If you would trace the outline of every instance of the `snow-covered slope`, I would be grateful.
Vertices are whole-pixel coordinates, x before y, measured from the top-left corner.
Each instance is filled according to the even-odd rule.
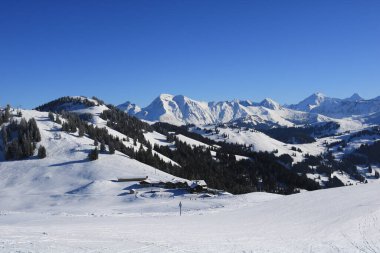
[[[0,201],[0,251],[5,252],[166,252],[236,252],[281,253],[323,252],[338,253],[342,252],[351,253],[372,253],[380,251],[380,205],[378,195],[380,188],[378,182],[370,184],[303,193],[282,197],[270,194],[256,193],[218,198],[167,197],[158,195],[149,201],[140,198],[130,199],[112,213],[86,209],[76,214],[62,212],[64,206],[55,206],[56,212],[52,213],[34,209],[17,212],[9,212],[4,204]],[[182,216],[179,216],[178,203],[182,201]],[[141,210],[131,214],[125,210]]]
[[[88,119],[93,125],[99,128],[103,128],[107,129],[108,133],[113,136],[123,140],[123,144],[127,147],[135,149],[137,152],[142,144],[136,140],[107,126],[107,121],[101,118],[100,115],[103,111],[111,109],[105,105],[100,103],[96,100],[89,98],[81,96],[73,96],[71,97],[66,97],[60,98],[49,103],[48,104],[54,103],[53,111],[59,111],[63,110],[69,112],[75,113],[80,115],[83,114],[91,115],[91,119]],[[153,150],[152,153],[158,155],[164,162],[170,163],[174,165],[178,165],[177,163],[165,156]],[[79,102],[62,102],[61,100],[66,98],[73,98],[79,100]],[[154,139],[148,137],[151,136],[158,135],[158,133],[144,133],[144,136],[150,141]],[[138,106],[133,105],[130,109],[131,112],[132,108],[135,110],[139,110]],[[148,148],[143,145],[144,150]],[[47,108],[41,108],[46,111]],[[150,144],[154,145],[155,141]],[[160,139],[163,139],[162,135]]]
[[[211,133],[207,133],[203,130],[200,131],[195,129],[192,130],[208,138],[218,142],[225,142],[229,143],[252,146],[253,151],[271,152],[275,151],[277,155],[288,154],[292,156],[295,162],[301,161],[304,159],[303,155],[306,154],[314,155],[318,155],[325,152],[326,147],[322,144],[326,139],[321,139],[316,142],[308,144],[287,144],[280,141],[274,139],[263,133],[259,131],[242,129],[220,128],[216,128],[219,134]],[[293,151],[294,147],[301,150],[303,152]],[[215,128],[206,127],[205,130],[214,130]]]
[[[90,150],[94,149],[94,140],[85,137],[78,137],[77,133],[71,134],[60,131],[61,126],[49,120],[48,113],[31,110],[22,110],[22,114],[26,119],[35,118],[43,140],[37,145],[42,145],[46,147],[47,153],[47,157],[43,159],[32,158],[18,161],[0,161],[0,194],[2,197],[2,206],[13,209],[32,208],[35,206],[41,205],[33,196],[48,198],[51,203],[63,203],[71,200],[66,194],[77,189],[85,189],[83,199],[87,195],[107,195],[116,196],[124,192],[122,185],[110,181],[119,178],[134,178],[138,177],[143,178],[147,176],[152,179],[166,180],[175,178],[175,177],[132,159],[119,152],[112,154],[99,154],[99,159],[94,161],[89,161],[87,157]],[[22,195],[26,198],[19,199]]]

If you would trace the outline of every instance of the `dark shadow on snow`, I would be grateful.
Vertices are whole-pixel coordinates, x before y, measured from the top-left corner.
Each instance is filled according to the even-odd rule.
[[[74,164],[85,163],[90,161],[87,159],[83,159],[85,160],[79,160],[66,162],[53,164],[49,165],[49,167],[57,167],[67,165]]]
[[[75,194],[79,193],[94,183],[94,181],[91,182],[78,188],[71,191],[66,192],[66,194]]]

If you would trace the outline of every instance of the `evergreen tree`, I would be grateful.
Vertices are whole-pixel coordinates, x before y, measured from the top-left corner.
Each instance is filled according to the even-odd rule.
[[[9,122],[9,120],[11,116],[10,109],[11,109],[9,103],[6,107],[4,115],[4,122]]]
[[[52,121],[54,122],[55,120],[54,114],[51,112],[48,113],[48,118]]]
[[[69,130],[69,126],[68,123],[64,122],[62,125],[62,126],[61,130],[65,132],[69,132],[70,128]]]
[[[109,152],[110,154],[114,154],[115,152],[115,148],[113,144],[111,142],[109,145]]]
[[[35,119],[33,118],[31,118],[28,122],[28,127],[30,132],[32,136],[32,140],[36,142],[42,141],[41,140],[41,136]]]
[[[100,151],[104,153],[105,151],[106,153],[106,146],[104,141],[102,139],[100,146]]]
[[[83,126],[81,125],[80,127],[79,125],[78,132],[79,137],[83,137],[85,132],[85,130]]]
[[[46,157],[46,148],[44,146],[40,145],[38,151],[38,158],[42,159]]]
[[[368,166],[368,172],[372,174],[373,170],[372,171],[372,167],[369,163]]]
[[[62,122],[59,116],[60,115],[56,115],[55,123],[56,122],[58,124],[62,124]]]
[[[33,146],[32,142],[25,133],[21,138],[19,136],[19,142],[21,149],[22,153],[21,156],[22,158],[26,158],[32,156],[33,154]]]
[[[77,98],[66,96],[67,97],[62,97],[60,98],[40,106],[36,108],[36,110],[41,111],[52,111],[58,113],[60,109],[60,108],[63,104],[70,103],[73,105],[84,105],[87,107],[95,106],[96,105],[94,102],[87,99],[78,97],[79,98]]]
[[[28,130],[28,124],[25,118],[22,118],[20,121],[19,125],[18,129],[19,127],[19,133],[20,133],[24,132]]]
[[[90,151],[90,154],[89,152],[88,157],[90,161],[97,160],[98,158],[98,156],[99,152],[97,148],[93,149],[95,150]]]
[[[36,146],[35,143],[41,141],[41,136],[36,122],[34,118],[32,118],[27,122],[23,117],[19,123],[16,121],[11,121],[7,127],[3,127],[1,133],[3,141],[5,148],[5,158],[8,160],[17,160],[29,157],[33,155]]]
[[[5,146],[8,141],[8,137],[7,130],[6,126],[4,126],[1,131],[2,139]]]
[[[5,156],[6,160],[18,160],[23,158],[23,152],[20,146],[18,141],[16,139],[14,140],[6,146],[6,152]]]

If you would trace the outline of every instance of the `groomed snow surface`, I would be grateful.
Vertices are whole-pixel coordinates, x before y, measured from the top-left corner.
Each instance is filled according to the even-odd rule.
[[[7,211],[5,206],[1,204],[0,225],[0,252],[210,252],[380,252],[380,200],[378,196],[380,185],[376,183],[303,193],[284,197],[262,193],[255,193],[244,195],[192,200],[185,196],[172,198],[158,197],[127,202],[115,209],[113,206],[108,206],[108,211],[97,213],[97,206],[92,206],[92,211],[73,214],[59,207],[53,208],[54,213],[27,211]],[[179,216],[177,206],[180,200],[183,204],[183,215]],[[127,210],[134,207],[141,207],[141,213],[130,212]],[[90,196],[101,203],[104,196]],[[20,202],[26,196],[18,196]]]

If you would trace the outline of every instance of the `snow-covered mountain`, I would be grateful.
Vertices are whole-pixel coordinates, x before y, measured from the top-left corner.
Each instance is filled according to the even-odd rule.
[[[269,98],[265,98],[265,99],[257,105],[270,109],[274,110],[278,110],[281,109],[281,105],[275,101]]]
[[[298,111],[281,106],[280,104],[268,98],[258,103],[254,103],[248,100],[239,100],[215,102],[205,102],[197,101],[181,95],[174,96],[169,94],[161,94],[148,106],[135,113],[128,107],[131,103],[127,103],[127,108],[124,104],[117,106],[122,110],[143,120],[164,122],[176,125],[193,124],[200,125],[226,123],[236,121],[243,121],[252,125],[283,126],[292,126],[300,124],[310,124],[318,122],[334,121],[321,115]]]
[[[119,105],[118,106],[119,109],[129,114],[133,115],[141,111],[141,108],[135,104],[132,103],[128,101],[124,103]]]
[[[277,102],[269,98],[267,98],[260,102],[253,102],[249,100],[240,100],[213,102],[205,102],[197,101],[181,95],[162,94],[154,100],[151,104],[144,108],[141,108],[129,102],[119,105],[118,108],[143,120],[154,122],[164,122],[176,125],[195,124],[200,125],[240,122],[253,126],[261,126],[274,127],[278,126],[285,127],[309,124],[313,124],[321,122],[334,122],[345,121],[344,125],[349,125],[349,121],[371,124],[379,124],[380,122],[374,114],[380,113],[380,97],[368,100],[364,99],[355,93],[351,97],[344,99],[334,98],[328,97],[321,93],[315,93],[297,104],[291,105],[281,105]]]
[[[167,122],[176,125],[180,125],[184,122],[191,124],[207,124],[215,122],[214,115],[209,111],[208,104],[204,102],[196,101],[180,95],[179,96],[175,96],[167,94],[162,94],[158,97],[149,105],[136,114],[135,114],[138,118],[150,121],[158,121]]]
[[[320,114],[330,117],[335,118],[342,118],[351,117],[356,115],[367,116],[373,113],[380,112],[380,97],[375,98],[366,100],[361,97],[356,93],[350,97],[345,99],[334,98],[328,97],[321,93],[315,93],[304,100],[297,104],[288,106],[288,108],[296,110],[301,111]]]
[[[350,101],[355,101],[353,102],[363,100],[365,100],[357,93],[355,93],[350,97],[343,100]]]
[[[330,102],[333,102],[337,100],[335,99],[331,99],[325,96],[324,94],[317,92],[308,97],[297,104],[295,105],[290,105],[289,108],[295,110],[308,112],[319,106],[323,103],[324,103],[328,100],[333,100]]]

